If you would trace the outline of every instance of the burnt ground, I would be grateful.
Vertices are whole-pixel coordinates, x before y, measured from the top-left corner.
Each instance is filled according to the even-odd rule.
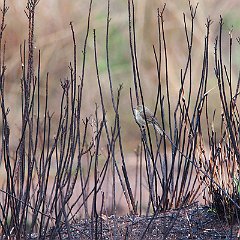
[[[197,203],[192,205],[178,210],[173,210],[157,214],[159,215],[153,217],[130,215],[119,217],[111,217],[103,216],[99,217],[97,225],[98,227],[97,231],[94,231],[94,225],[91,220],[80,220],[78,223],[70,225],[69,230],[72,236],[72,239],[79,239],[83,240],[94,239],[129,239],[133,240],[146,239],[240,239],[240,227],[238,223],[230,226],[224,221],[219,219],[217,215],[209,208],[205,206],[199,206]],[[48,239],[71,239],[68,234],[66,225],[60,231],[60,233],[54,237],[49,231]]]

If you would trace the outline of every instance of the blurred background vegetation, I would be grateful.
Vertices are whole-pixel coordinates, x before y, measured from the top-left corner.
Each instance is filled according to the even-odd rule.
[[[60,81],[69,78],[69,64],[72,59],[73,51],[72,36],[69,23],[73,22],[78,48],[78,62],[79,76],[81,71],[83,45],[86,29],[89,0],[40,0],[36,11],[35,40],[36,56],[39,49],[41,50],[42,99],[44,99],[46,75],[49,71],[49,86],[50,108],[57,118],[61,91]],[[123,84],[123,88],[120,107],[120,114],[123,138],[127,142],[125,148],[132,149],[139,140],[139,133],[131,112],[129,90],[133,86],[128,31],[128,18],[127,1],[111,0],[110,45],[110,62],[115,93],[120,84]],[[213,61],[214,45],[213,45],[218,29],[219,16],[222,15],[224,22],[225,36],[224,36],[226,47],[225,58],[228,59],[228,33],[233,28],[233,38],[237,51],[233,51],[233,80],[237,80],[240,59],[239,48],[236,37],[240,36],[240,19],[239,14],[240,4],[239,0],[200,0],[198,8],[194,32],[193,61],[193,79],[198,83],[201,73],[206,19],[210,16],[213,21],[211,28],[210,61]],[[7,26],[5,34],[6,48],[6,63],[7,69],[6,78],[6,102],[11,110],[9,116],[10,123],[18,128],[20,124],[21,108],[19,99],[20,95],[21,64],[20,57],[20,45],[27,39],[28,23],[24,10],[27,0],[10,0],[6,2],[10,7],[6,21]],[[152,45],[157,45],[157,8],[163,9],[164,1],[154,0],[135,0],[138,59],[146,106],[153,109],[157,91],[157,74]],[[108,114],[109,121],[111,121],[111,115],[108,77],[106,65],[106,53],[105,48],[107,5],[107,0],[93,0],[90,34],[87,49],[87,57],[84,87],[84,96],[83,111],[86,116],[94,113],[95,103],[99,103],[99,98],[93,52],[93,29],[96,29],[99,58],[100,77],[107,106],[109,107]],[[189,5],[187,0],[173,1],[166,1],[165,22],[165,30],[168,52],[169,79],[172,93],[172,102],[174,107],[174,94],[178,94],[180,77],[180,70],[185,66],[187,58],[187,47],[183,22],[183,12],[185,12],[190,27]],[[213,66],[210,70],[208,89],[217,85],[214,75]],[[218,91],[212,90],[211,96],[218,98]],[[12,131],[12,138],[19,136],[18,132]],[[197,1],[190,1],[194,6]]]

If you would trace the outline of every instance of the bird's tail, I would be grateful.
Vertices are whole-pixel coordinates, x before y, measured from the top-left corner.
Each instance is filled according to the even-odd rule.
[[[156,123],[155,122],[154,127],[157,131],[159,134],[163,136],[164,135],[162,130],[160,126]]]

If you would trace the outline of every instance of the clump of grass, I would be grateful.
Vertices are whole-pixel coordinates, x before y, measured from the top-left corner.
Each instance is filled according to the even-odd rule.
[[[215,64],[214,69],[218,88],[221,113],[216,113],[217,108],[213,114],[212,120],[210,120],[208,105],[206,105],[206,124],[208,136],[208,140],[207,147],[200,146],[201,156],[200,167],[206,171],[208,177],[203,176],[208,192],[209,202],[221,218],[226,220],[229,223],[239,222],[240,206],[239,184],[238,182],[240,169],[239,140],[239,121],[238,98],[239,92],[240,78],[234,79],[232,72],[232,64],[233,66],[232,55],[233,49],[237,48],[236,44],[240,41],[237,38],[234,42],[232,31],[229,32],[229,56],[228,61],[224,59],[222,54],[223,24],[223,19],[220,17],[219,26],[219,33],[216,37],[214,46]],[[217,131],[214,127],[216,118],[220,118],[221,126],[220,131]]]

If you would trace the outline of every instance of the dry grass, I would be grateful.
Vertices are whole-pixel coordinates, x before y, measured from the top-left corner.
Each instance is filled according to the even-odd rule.
[[[41,49],[41,69],[40,90],[41,108],[40,125],[36,119],[38,103],[29,109],[28,102],[32,89],[25,83],[23,87],[24,98],[20,101],[21,66],[19,48],[28,34],[30,40],[33,32],[28,33],[27,19],[24,13],[25,4],[8,1],[10,8],[7,18],[7,28],[5,38],[7,44],[6,61],[6,96],[1,92],[3,124],[2,129],[2,142],[8,158],[4,156],[6,173],[11,172],[9,165],[16,163],[12,175],[7,174],[7,181],[11,180],[14,184],[7,191],[14,192],[16,180],[20,198],[23,190],[30,194],[37,180],[44,203],[50,190],[56,186],[56,200],[58,189],[63,208],[67,207],[68,201],[78,199],[79,191],[73,191],[75,184],[80,189],[84,187],[75,180],[82,178],[82,171],[86,178],[87,190],[91,189],[88,202],[82,195],[86,209],[90,200],[97,220],[97,209],[101,207],[108,214],[126,214],[127,208],[124,198],[125,196],[129,213],[136,212],[135,205],[139,195],[140,206],[146,214],[157,213],[195,200],[202,182],[206,182],[207,193],[211,194],[213,180],[227,192],[229,188],[228,182],[232,180],[230,189],[236,192],[235,182],[238,181],[238,170],[234,171],[239,162],[237,146],[233,149],[231,143],[237,141],[239,133],[234,127],[239,125],[239,119],[212,120],[213,109],[217,108],[216,116],[221,117],[220,110],[227,116],[228,102],[223,101],[222,95],[229,100],[228,93],[233,94],[236,83],[231,83],[222,89],[217,69],[223,69],[221,50],[223,50],[223,62],[226,73],[232,72],[230,79],[237,80],[236,68],[238,64],[236,40],[239,25],[234,11],[240,3],[232,1],[227,4],[223,1],[201,1],[197,16],[191,18],[188,2],[168,3],[164,13],[165,35],[167,47],[167,65],[162,51],[161,83],[163,87],[160,91],[166,98],[159,104],[167,116],[162,118],[162,124],[165,134],[153,140],[154,150],[150,139],[155,130],[148,131],[150,146],[146,137],[146,129],[138,129],[131,112],[129,90],[133,88],[132,65],[138,61],[141,79],[139,86],[143,91],[142,101],[152,109],[156,101],[158,79],[153,50],[154,45],[158,51],[157,7],[164,8],[159,2],[136,1],[136,29],[137,57],[132,59],[130,53],[128,27],[132,25],[128,21],[127,3],[111,1],[111,17],[109,37],[110,42],[106,49],[107,1],[94,1],[86,55],[82,52],[87,26],[88,2],[69,1],[67,5],[62,1],[48,1],[41,0],[36,10],[34,44],[36,60],[32,69],[31,49],[26,49],[30,56],[28,62],[24,67],[28,69],[27,83],[32,87],[31,77],[37,70],[37,51]],[[81,75],[82,59],[86,56],[86,63],[82,103],[80,94],[76,98],[74,86],[80,83],[80,77],[76,80],[73,67],[72,74],[68,65],[77,59],[77,75]],[[205,21],[210,14],[212,21],[209,45],[209,68],[204,69],[208,64],[208,59],[202,57],[208,55],[208,50],[204,49]],[[120,97],[119,112],[111,107],[114,103],[108,83],[113,83],[113,93],[117,95],[117,88],[123,82],[123,90]],[[191,35],[191,19],[194,19],[193,47],[188,49],[182,12],[186,12],[187,33]],[[214,42],[219,30],[224,35],[218,43],[222,41],[223,47],[219,49],[220,54],[215,59],[218,64],[214,65]],[[228,173],[225,184],[219,184],[223,179],[223,172],[213,168],[214,164],[224,166],[226,158],[233,164],[226,164],[226,170],[234,169]],[[49,71],[49,104],[44,115],[45,79]],[[234,35],[233,66],[229,66],[229,32]],[[60,81],[65,80],[63,88],[66,103],[61,114],[59,110],[61,91]],[[141,140],[144,147],[137,159],[130,154]],[[56,227],[57,231],[61,214],[66,215],[64,211],[58,216],[58,202],[54,200]],[[20,214],[16,211],[15,217],[10,224],[14,226],[16,221],[20,230],[23,222],[18,220]],[[215,143],[207,146],[211,124]],[[73,54],[72,32],[76,37],[77,55]],[[225,20],[224,29],[219,28],[218,22],[220,13]],[[51,171],[43,185],[39,178],[44,178],[47,165]],[[45,134],[50,136],[48,144],[52,146],[53,151],[46,150]],[[92,114],[88,130],[82,119]],[[32,121],[27,131],[21,124],[21,114],[24,122]],[[97,176],[102,177],[103,184],[97,193]],[[170,94],[165,94],[168,90],[165,72],[165,66],[168,71]],[[180,87],[181,68],[186,68],[187,75],[183,77]],[[98,86],[95,67],[98,67],[101,85]],[[8,129],[6,114],[9,120],[11,141],[8,142]],[[98,113],[94,117],[95,103],[101,104]],[[222,157],[210,154],[222,148]],[[237,31],[232,33],[228,22],[233,23]],[[222,147],[217,149],[218,137],[222,138]],[[50,124],[51,112],[55,112],[53,120],[61,119]],[[65,185],[66,180],[72,180],[72,189]],[[186,102],[194,107],[194,113],[185,106]],[[11,111],[8,115],[5,111],[4,100]],[[107,53],[110,53],[110,67],[107,68]],[[31,152],[34,140],[39,149]],[[140,162],[143,157],[146,161],[146,170]],[[228,158],[229,148],[233,150],[232,159]],[[192,60],[190,65],[186,64],[189,53]],[[176,100],[179,104],[172,118]],[[79,138],[86,128],[86,138]],[[15,149],[21,138],[20,151]],[[69,22],[73,22],[74,30],[71,32]],[[60,123],[57,137],[53,134]],[[49,125],[43,125],[49,115]],[[81,156],[85,146],[87,156]],[[204,91],[212,88],[207,97]],[[229,108],[237,115],[237,108]],[[35,163],[36,168],[32,173],[31,166]],[[89,180],[85,173],[86,169],[89,169]],[[92,29],[96,29],[96,42]],[[112,135],[112,142],[108,135],[108,130]],[[129,174],[125,173],[125,161]],[[110,76],[107,70],[111,71],[112,78],[109,82]],[[28,152],[23,151],[25,142]],[[157,147],[156,160],[153,153]],[[200,92],[200,98],[196,97],[196,92]],[[25,107],[22,115],[21,103]],[[106,174],[101,176],[99,168]],[[200,71],[206,71],[207,78]],[[204,180],[207,174],[213,174],[208,178]],[[103,202],[99,201],[101,191]],[[36,104],[37,94],[33,98]],[[104,106],[107,112],[105,120]],[[78,158],[78,167],[74,165]],[[218,128],[222,122],[221,132]],[[79,154],[76,159],[76,148]],[[189,99],[185,99],[189,91]],[[36,138],[32,140],[36,130]],[[7,152],[9,145],[11,153]],[[64,140],[69,138],[68,144]],[[42,187],[46,183],[47,189]],[[217,70],[214,75],[214,66]],[[199,84],[202,75],[203,81]]]
[[[36,50],[41,49],[42,55],[41,72],[44,80],[48,71],[50,75],[50,83],[49,81],[51,104],[50,108],[55,112],[59,99],[60,88],[59,81],[69,77],[68,65],[71,60],[72,52],[72,40],[69,22],[73,21],[76,37],[81,49],[86,28],[86,23],[88,8],[88,1],[86,0],[53,1],[41,0],[37,8],[35,29],[36,33],[35,45]],[[135,146],[136,129],[129,105],[129,88],[132,84],[132,78],[128,37],[128,30],[127,1],[111,0],[110,57],[115,89],[122,83],[124,87],[122,95],[121,121],[129,127],[129,139],[128,146]],[[157,8],[162,8],[163,4],[156,0],[150,1],[136,1],[136,27],[138,50],[138,58],[146,103],[151,107],[155,100],[156,91],[155,87],[157,79],[152,45],[157,43]],[[7,2],[10,8],[7,18],[6,38],[7,42],[6,65],[8,65],[6,90],[8,91],[7,102],[11,108],[10,121],[16,125],[15,119],[20,115],[19,100],[19,85],[21,70],[19,47],[27,37],[27,19],[24,13],[26,1],[18,1],[12,0]],[[186,62],[186,43],[184,31],[182,11],[186,13],[187,19],[190,19],[187,1],[168,1],[165,16],[165,28],[167,43],[171,90],[175,95],[179,88],[179,82],[180,70]],[[235,0],[228,1],[220,0],[209,1],[205,0],[200,2],[195,27],[194,37],[195,41],[194,54],[196,60],[193,64],[193,71],[194,77],[199,78],[202,61],[203,43],[203,36],[205,32],[205,23],[208,16],[214,21],[212,29],[215,33],[220,13],[226,21],[225,27],[229,29],[229,18],[234,25],[234,29],[239,30],[240,26],[236,9],[240,6],[239,1]],[[105,41],[107,1],[94,1],[90,37],[92,39],[92,28],[96,29],[99,54],[99,61],[100,75],[104,89],[107,93],[108,87],[105,53]],[[98,101],[98,93],[95,80],[96,74],[92,67],[94,63],[92,40],[89,40],[86,72],[87,80],[85,84],[85,92],[83,110],[87,116],[92,113],[94,109],[89,109],[87,105]],[[235,64],[239,64],[239,57],[234,54]],[[215,80],[209,83],[209,89],[216,85]],[[79,50],[79,69],[81,69],[80,61],[82,57]],[[217,96],[217,91],[212,91],[213,96]],[[213,44],[210,51],[213,58]],[[193,5],[198,1],[192,1]]]

